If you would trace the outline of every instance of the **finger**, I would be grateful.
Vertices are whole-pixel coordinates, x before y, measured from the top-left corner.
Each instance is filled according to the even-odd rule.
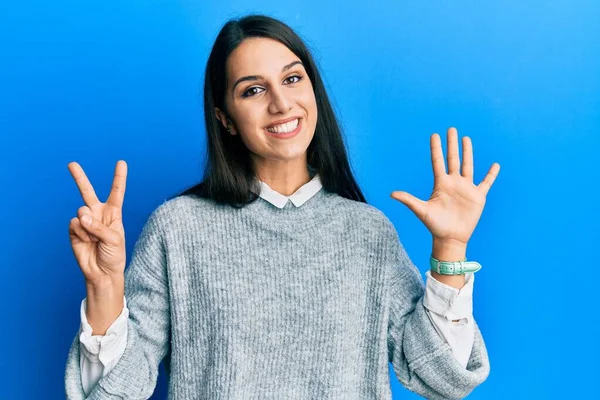
[[[99,220],[89,215],[85,214],[79,218],[82,226],[86,231],[87,233],[95,236],[102,242],[108,244],[118,244],[120,240],[119,234],[106,226]]]
[[[391,193],[391,197],[401,202],[407,206],[420,220],[424,220],[426,213],[425,202],[417,198],[406,192],[402,191],[395,191]]]
[[[69,170],[77,185],[85,204],[91,207],[99,202],[99,201],[93,188],[85,173],[79,164],[75,162],[68,163]]]
[[[77,212],[78,217],[80,217],[86,214],[93,216],[93,212],[91,210],[88,206],[81,206],[78,210],[78,214]]]
[[[75,217],[70,221],[69,230],[69,234],[72,236],[76,236],[81,240],[85,242],[91,242],[91,238],[90,237],[87,233],[82,227],[79,219]]]
[[[444,161],[442,149],[440,136],[435,132],[430,138],[431,158],[432,165],[434,177],[442,176],[446,174],[446,169]]]
[[[472,144],[471,140],[468,136],[464,136],[462,140],[463,147],[462,145],[463,152],[461,172],[463,177],[468,178],[472,181],[473,179],[473,171],[474,167],[473,162],[473,155]]]
[[[93,214],[90,208],[86,206],[83,206],[79,208],[78,211],[77,216],[78,214],[78,219],[80,219],[85,215],[93,216]],[[98,242],[98,238],[95,236],[91,234],[88,234],[92,242]]]
[[[118,208],[122,208],[125,193],[127,173],[127,165],[125,161],[121,160],[116,163],[115,172],[112,186],[110,194],[106,202]]]
[[[459,174],[460,162],[459,157],[458,134],[456,128],[450,127],[447,132],[447,150],[448,170],[448,174]]]
[[[494,163],[488,172],[488,173],[484,179],[478,186],[483,192],[486,196],[489,191],[495,180],[500,170],[500,166],[498,163]]]

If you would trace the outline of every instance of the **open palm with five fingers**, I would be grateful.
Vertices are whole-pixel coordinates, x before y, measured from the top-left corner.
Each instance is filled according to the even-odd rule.
[[[436,133],[431,136],[430,141],[434,183],[433,191],[428,201],[421,200],[404,191],[396,191],[392,193],[391,197],[405,204],[425,225],[433,236],[434,241],[450,241],[466,245],[474,230],[481,216],[486,200],[486,196],[497,176],[501,167],[497,162],[492,165],[483,181],[478,185],[473,184],[473,152],[471,140],[468,136],[463,137],[463,152],[462,169],[460,164],[457,132],[456,128],[449,128],[447,134],[447,150],[448,174],[446,172],[440,136]]]
[[[116,166],[110,195],[105,203],[100,202],[90,182],[80,165],[75,162],[69,163],[68,168],[79,189],[85,205],[78,209],[78,216],[72,219],[69,226],[69,235],[73,251],[87,284],[98,285],[110,280],[123,277],[126,263],[125,236],[122,218],[122,208],[126,186],[127,168],[125,161],[118,161]]]

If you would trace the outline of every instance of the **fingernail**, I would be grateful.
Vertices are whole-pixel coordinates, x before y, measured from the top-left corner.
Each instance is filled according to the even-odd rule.
[[[85,214],[87,215],[83,215],[81,219],[84,225],[89,226],[91,226],[92,220],[92,219],[89,215]]]

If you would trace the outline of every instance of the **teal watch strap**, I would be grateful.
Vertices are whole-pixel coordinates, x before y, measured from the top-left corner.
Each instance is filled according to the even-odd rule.
[[[474,272],[478,271],[482,266],[478,263],[474,261],[467,261],[466,258],[462,261],[442,261],[438,260],[431,256],[430,261],[431,270],[443,275],[457,275]]]

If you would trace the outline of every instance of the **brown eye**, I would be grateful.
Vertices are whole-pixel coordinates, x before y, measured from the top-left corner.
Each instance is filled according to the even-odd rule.
[[[296,83],[300,81],[301,79],[302,81],[302,77],[298,75],[294,75],[292,76],[291,76],[285,79],[288,80],[289,80],[293,78],[297,78],[298,79],[292,82],[289,83]]]
[[[252,87],[246,90],[242,95],[243,98],[249,97],[261,92],[259,92],[254,91],[255,89],[258,90],[262,88],[258,87],[254,86],[256,87]]]

